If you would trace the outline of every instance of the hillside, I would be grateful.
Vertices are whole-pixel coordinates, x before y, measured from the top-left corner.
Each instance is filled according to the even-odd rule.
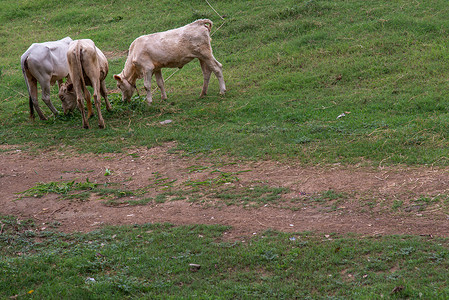
[[[116,152],[133,145],[150,146],[168,141],[177,141],[181,149],[194,153],[209,152],[252,158],[294,159],[304,163],[388,163],[447,165],[448,103],[445,98],[447,85],[446,72],[448,68],[447,33],[449,27],[446,2],[433,0],[431,5],[406,1],[277,1],[275,5],[270,1],[220,1],[212,5],[224,17],[224,21],[203,1],[159,1],[150,5],[145,1],[116,2],[76,1],[69,7],[58,1],[6,1],[2,3],[0,19],[5,25],[0,29],[1,85],[0,96],[1,144],[31,144],[38,148],[57,147],[62,144],[73,146],[82,151],[95,152]],[[136,97],[131,104],[122,104],[118,94],[110,94],[115,111],[105,115],[107,130],[81,130],[79,113],[45,122],[28,120],[28,102],[19,62],[20,55],[34,42],[53,40],[68,36],[74,39],[90,38],[108,55],[110,67],[107,86],[113,93],[116,85],[112,76],[122,70],[129,45],[137,36],[182,26],[198,18],[210,18],[215,23],[212,45],[215,57],[223,64],[228,93],[225,97],[219,97],[217,79],[212,76],[208,98],[198,99],[202,78],[198,61],[190,63],[166,82],[169,99],[163,103],[156,92],[154,106],[146,107],[142,98]],[[52,102],[61,107],[54,88]],[[159,121],[173,119],[169,126],[160,126]],[[172,73],[173,68],[164,71],[165,79]],[[138,81],[138,87],[143,95],[143,83]],[[345,117],[336,118],[346,112]]]

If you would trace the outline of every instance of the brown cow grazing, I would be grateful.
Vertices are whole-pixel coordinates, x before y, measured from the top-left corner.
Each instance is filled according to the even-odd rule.
[[[85,85],[92,86],[94,91],[93,95],[98,117],[99,127],[104,128],[105,126],[101,111],[100,93],[105,100],[107,110],[111,111],[111,106],[107,98],[107,91],[104,79],[108,73],[108,62],[101,50],[97,48],[92,40],[88,39],[74,40],[69,46],[67,54],[67,58],[69,66],[70,82],[63,84],[59,91],[59,96],[62,102],[63,109],[65,113],[74,109],[76,105],[82,113],[83,128],[89,128],[88,120],[93,114],[92,109],[91,96]],[[85,117],[83,96],[87,103],[88,111],[88,118]]]
[[[141,36],[134,40],[130,46],[128,56],[123,71],[119,74],[113,76],[117,81],[117,86],[122,92],[122,99],[129,102],[136,88],[135,84],[137,79],[144,77],[144,86],[147,92],[146,100],[149,105],[152,101],[151,84],[152,75],[155,74],[156,81],[161,91],[162,100],[167,98],[164,86],[164,82],[161,72],[161,68],[181,68],[195,58],[199,59],[203,74],[204,81],[200,97],[206,95],[210,77],[212,71],[215,74],[219,82],[220,94],[224,94],[226,90],[225,84],[222,72],[222,64],[217,61],[213,56],[210,41],[210,32],[212,25],[212,21],[205,19],[200,19],[182,27],[162,32]]]

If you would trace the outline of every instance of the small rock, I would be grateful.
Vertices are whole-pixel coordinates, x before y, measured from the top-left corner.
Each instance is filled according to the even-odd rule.
[[[190,265],[189,263],[190,270],[193,272],[197,272],[201,267],[201,265],[197,264],[195,264],[191,263]]]
[[[160,123],[161,125],[165,125],[170,123],[173,121],[169,119],[167,120],[161,121]]]

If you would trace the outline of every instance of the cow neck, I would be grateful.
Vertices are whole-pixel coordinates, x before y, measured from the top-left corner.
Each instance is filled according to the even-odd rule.
[[[123,71],[123,76],[130,84],[134,86],[138,78],[139,77],[135,75],[137,74],[131,69],[133,68],[127,68],[126,65]]]

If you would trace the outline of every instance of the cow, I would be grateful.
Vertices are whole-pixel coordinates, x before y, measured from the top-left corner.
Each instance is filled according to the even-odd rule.
[[[130,46],[128,56],[124,68],[120,74],[113,76],[117,83],[117,87],[122,91],[122,101],[130,101],[133,94],[136,89],[136,80],[143,77],[144,79],[144,86],[147,92],[146,99],[149,106],[152,101],[151,83],[152,75],[155,75],[157,84],[161,91],[161,96],[164,101],[167,97],[164,86],[164,81],[161,72],[161,68],[181,68],[195,58],[199,58],[204,80],[200,97],[203,97],[207,92],[211,72],[213,72],[219,81],[220,94],[224,95],[226,90],[225,84],[222,72],[222,64],[215,59],[212,53],[210,33],[213,22],[207,19],[200,19],[182,27],[166,31],[141,36],[134,40]]]
[[[66,113],[77,106],[81,112],[83,128],[89,129],[88,119],[93,115],[92,108],[91,96],[85,85],[93,86],[93,95],[94,101],[98,116],[98,123],[100,128],[105,128],[104,120],[101,113],[101,101],[100,94],[105,99],[106,107],[109,112],[112,109],[107,97],[107,89],[104,81],[108,73],[109,68],[107,59],[100,49],[97,48],[92,40],[88,39],[74,40],[70,44],[66,54],[69,67],[70,80],[65,83],[60,87],[59,96],[62,102],[64,112]],[[85,114],[83,96],[87,103],[88,113],[87,119]]]
[[[27,87],[29,96],[30,118],[34,120],[34,110],[35,108],[41,120],[47,120],[39,106],[38,101],[38,95],[37,84],[39,81],[42,91],[42,99],[50,109],[54,115],[59,115],[58,111],[53,105],[50,99],[50,87],[57,81],[60,87],[63,82],[63,78],[67,77],[69,72],[67,60],[67,49],[72,40],[69,36],[61,40],[41,43],[33,43],[21,57],[21,66],[23,74]]]

